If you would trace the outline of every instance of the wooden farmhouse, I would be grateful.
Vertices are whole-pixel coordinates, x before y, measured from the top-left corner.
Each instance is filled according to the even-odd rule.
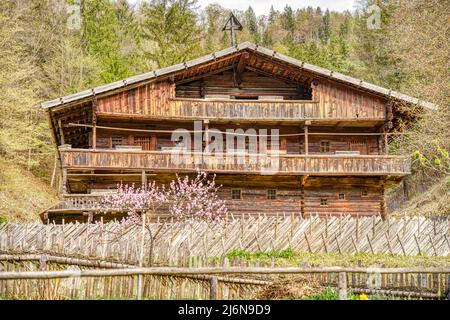
[[[410,160],[406,157],[388,155],[388,144],[390,137],[414,120],[408,109],[417,106],[433,109],[433,104],[344,75],[305,63],[251,43],[243,43],[206,56],[43,103],[42,107],[47,111],[54,140],[58,148],[61,173],[61,202],[41,214],[42,220],[56,222],[105,218],[117,218],[117,214],[106,214],[96,211],[95,203],[103,193],[114,191],[119,183],[140,185],[154,180],[161,184],[167,184],[178,174],[195,174],[198,169],[216,176],[216,183],[222,186],[219,196],[226,200],[229,212],[236,214],[290,214],[306,216],[311,215],[386,215],[385,190],[410,174]],[[194,160],[195,156],[210,144],[213,131],[226,132],[227,129],[243,129],[246,148],[235,148],[235,152],[223,152],[223,161],[218,161],[210,154],[203,154],[201,164]],[[276,171],[267,173],[263,170],[267,163],[267,157],[255,158],[247,148],[252,132],[260,133],[260,129],[279,130],[278,145],[274,148],[270,137],[255,152],[269,154],[276,160]],[[174,141],[171,133],[180,128],[201,135],[202,145],[186,153],[187,160],[180,164],[171,160],[173,148],[179,146],[180,140]]]

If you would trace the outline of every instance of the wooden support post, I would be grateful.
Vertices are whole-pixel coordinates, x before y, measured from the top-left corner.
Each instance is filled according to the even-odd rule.
[[[62,119],[58,120],[58,125],[60,136],[60,141],[61,145],[64,145],[65,144],[65,140],[64,133],[62,127],[62,122],[61,120]]]
[[[210,299],[213,300],[217,300],[218,298],[218,277],[216,276],[212,276],[210,280]]]
[[[380,206],[380,210],[381,216],[383,220],[386,220],[387,216],[386,205],[385,191],[385,187],[384,182],[383,183],[381,186],[381,195]]]
[[[92,125],[92,149],[96,150],[97,132],[97,116],[95,110],[93,112]],[[93,108],[95,109],[95,107]]]
[[[240,86],[242,82],[242,73],[243,73],[248,60],[250,56],[251,55],[247,52],[243,52],[238,63],[236,70],[236,77],[237,85]]]
[[[48,258],[46,254],[42,254],[44,255],[41,255],[39,262],[39,268],[41,271],[45,271],[48,270],[48,263],[47,265]]]
[[[142,213],[142,217],[141,238],[140,250],[139,263],[139,267],[143,266],[144,255],[145,245],[145,235],[146,215]],[[143,290],[143,275],[138,273],[137,297],[137,300],[142,300]]]
[[[301,179],[300,183],[301,185],[301,201],[300,203],[301,207],[300,209],[301,213],[301,217],[304,218],[305,216],[305,186],[306,180],[308,176],[302,176]]]
[[[339,272],[338,280],[338,284],[339,300],[347,300],[347,276],[346,272]]]
[[[61,195],[67,194],[67,170],[68,169],[64,168],[62,170],[61,188]]]
[[[305,155],[308,155],[309,153],[309,148],[308,131],[309,131],[308,128],[309,121],[307,121],[305,122],[304,131],[304,143]]]
[[[208,149],[209,143],[210,142],[209,139],[210,139],[209,134],[209,120],[204,120],[204,129],[205,133],[204,137],[205,145],[205,150],[210,150]]]
[[[403,184],[402,182],[403,188],[403,192],[404,200],[407,201],[409,200],[409,188],[408,179],[406,176],[403,180]]]
[[[388,155],[388,143],[387,134],[385,131],[383,136],[384,138],[384,151],[385,155]]]
[[[141,176],[142,188],[145,189],[147,188],[147,178],[145,170],[143,170],[141,174]]]

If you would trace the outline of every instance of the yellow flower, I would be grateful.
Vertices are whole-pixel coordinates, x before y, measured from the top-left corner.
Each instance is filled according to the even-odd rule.
[[[369,300],[366,294],[362,293],[362,295],[361,293],[359,297],[360,299],[361,300]]]

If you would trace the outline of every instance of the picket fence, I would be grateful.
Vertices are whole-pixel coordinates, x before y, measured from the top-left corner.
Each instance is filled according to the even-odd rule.
[[[33,223],[27,224],[7,224],[0,226],[0,254],[9,254],[42,253],[68,257],[91,258],[134,265],[173,265],[182,258],[199,256],[213,258],[219,258],[235,250],[251,252],[277,252],[289,248],[298,252],[325,253],[380,253],[410,256],[418,255],[443,256],[450,256],[450,218],[405,217],[383,220],[379,217],[324,217],[314,216],[307,218],[280,214],[275,216],[254,216],[233,218],[221,223],[208,223],[203,221],[189,222],[154,222],[146,224],[126,224],[115,222],[91,224],[70,223],[61,225]]]

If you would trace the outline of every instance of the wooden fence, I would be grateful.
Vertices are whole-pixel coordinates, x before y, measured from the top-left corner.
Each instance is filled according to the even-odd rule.
[[[450,287],[450,268],[419,269],[409,268],[384,269],[327,267],[313,268],[292,267],[288,268],[277,268],[272,265],[261,266],[258,262],[250,263],[239,258],[231,259],[212,260],[198,257],[179,262],[179,267],[168,267],[139,268],[131,266],[123,266],[119,270],[113,265],[103,264],[104,269],[90,269],[93,261],[53,256],[23,255],[0,255],[0,297],[12,299],[148,299],[241,299],[259,298],[262,291],[272,284],[282,281],[286,287],[286,291],[299,280],[320,283],[321,287],[338,287],[340,299],[346,299],[347,292],[376,294],[414,298],[440,299],[445,297]]]
[[[103,224],[84,224],[74,223],[59,225],[44,225],[39,223],[25,224],[9,224],[0,226],[0,254],[27,253],[43,253],[70,257],[102,259],[118,263],[150,265],[174,265],[178,261],[187,257],[197,256],[219,258],[234,250],[242,250],[250,252],[260,252],[279,251],[289,248],[298,252],[325,253],[381,253],[411,256],[415,255],[450,256],[450,218],[428,218],[420,217],[383,220],[379,217],[322,217],[314,216],[305,219],[297,216],[288,216],[278,215],[241,218],[232,218],[220,224],[214,224],[203,222],[161,222],[149,223],[145,226],[112,222]]]

